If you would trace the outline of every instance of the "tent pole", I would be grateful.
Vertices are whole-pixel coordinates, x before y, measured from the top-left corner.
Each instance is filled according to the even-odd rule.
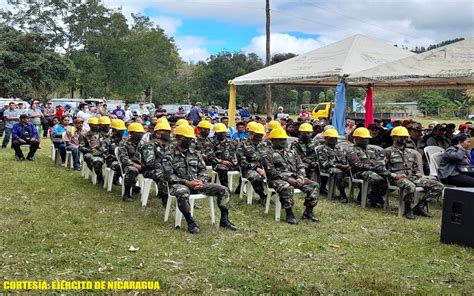
[[[229,125],[233,127],[237,126],[236,125],[235,121],[236,105],[236,100],[237,90],[236,85],[234,85],[232,80],[229,80],[228,85],[229,83],[229,98],[228,111]]]

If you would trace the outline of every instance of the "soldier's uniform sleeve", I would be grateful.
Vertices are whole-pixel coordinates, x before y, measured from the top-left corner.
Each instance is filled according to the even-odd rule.
[[[353,148],[349,150],[348,155],[348,161],[351,166],[352,167],[357,169],[358,170],[373,170],[375,167],[375,165],[369,163],[365,163],[364,161],[359,158],[357,151],[355,148]]]
[[[243,142],[241,142],[237,145],[236,154],[237,160],[239,165],[242,169],[243,170],[247,170],[251,169],[250,163],[248,162],[246,157],[245,154],[245,146]]]
[[[262,163],[268,179],[273,180],[282,179],[282,176],[280,175],[273,162],[273,154],[271,151],[267,151],[267,152],[263,158]]]
[[[132,166],[134,164],[133,160],[129,157],[128,149],[127,145],[128,146],[127,142],[125,142],[119,145],[118,153],[118,156],[120,159],[124,167],[128,166]]]
[[[196,151],[199,159],[198,164],[198,179],[205,183],[208,182],[209,178],[206,167],[205,163],[202,156],[199,152]]]
[[[160,160],[157,160],[155,156],[154,146],[152,143],[148,143],[141,146],[140,151],[142,163],[147,170],[154,169],[157,167],[156,162]]]
[[[306,175],[305,168],[306,168],[306,164],[301,160],[300,156],[296,153],[294,153],[294,157],[296,158],[297,178],[300,179],[304,179]]]
[[[217,157],[216,150],[217,145],[217,141],[213,141],[212,146],[209,147],[210,153],[207,154],[207,157],[213,167],[221,162],[221,159]]]
[[[181,178],[177,176],[174,170],[173,161],[173,157],[172,153],[171,153],[164,155],[164,156],[161,161],[163,170],[164,176],[167,182],[171,184],[184,184],[184,179]]]
[[[80,147],[80,149],[81,153],[86,154],[86,153],[90,153],[90,149],[89,138],[87,135],[83,137],[83,143]]]
[[[91,153],[95,156],[102,156],[101,143],[102,137],[98,135],[94,135],[91,139],[90,144]]]
[[[405,149],[411,153],[411,158],[415,159],[414,160],[411,169],[413,174],[422,173],[421,170],[421,169],[423,169],[418,166],[418,162],[417,155],[415,153],[416,150],[414,149],[407,149],[407,148]]]
[[[238,161],[236,153],[237,148],[237,144],[232,142],[231,143],[230,147],[231,149],[231,159],[232,157],[231,161],[234,165],[238,165]]]
[[[375,166],[374,171],[381,176],[386,177],[392,176],[390,172],[387,168],[387,160],[386,156],[385,151],[384,149],[378,147],[375,153],[376,153],[376,162]]]

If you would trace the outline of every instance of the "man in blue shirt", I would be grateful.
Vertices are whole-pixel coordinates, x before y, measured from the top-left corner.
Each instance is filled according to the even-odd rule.
[[[247,119],[251,117],[251,116],[250,112],[249,112],[247,107],[242,107],[242,108],[239,112],[240,117],[244,120],[245,119]]]
[[[112,111],[112,115],[113,113],[118,119],[123,120],[124,120],[125,116],[125,110],[121,109],[121,105],[117,105],[116,109]]]
[[[190,120],[192,120],[193,125],[196,126],[200,122],[203,115],[202,109],[202,104],[201,102],[197,102],[193,108],[190,111],[188,116]]]
[[[26,159],[33,162],[35,153],[39,146],[39,138],[38,133],[34,125],[29,122],[29,116],[23,113],[20,117],[20,123],[15,124],[12,129],[12,148],[15,150],[16,158],[21,161],[25,159],[22,151],[20,147],[22,145],[30,145],[30,149]]]
[[[229,126],[229,118],[227,117],[222,117],[221,119],[221,123],[223,123],[227,128],[227,138],[232,138],[233,134],[235,133],[235,129],[231,126]]]
[[[11,133],[13,127],[18,121],[18,116],[19,116],[16,110],[16,106],[14,102],[10,102],[9,105],[8,109],[5,110],[3,116],[4,116],[5,126],[5,133],[2,145],[2,148],[6,148],[10,139]]]
[[[232,139],[236,139],[240,141],[240,140],[247,139],[248,137],[248,133],[245,128],[245,124],[242,122],[238,122],[236,125],[237,129],[237,133],[236,131],[232,136]]]

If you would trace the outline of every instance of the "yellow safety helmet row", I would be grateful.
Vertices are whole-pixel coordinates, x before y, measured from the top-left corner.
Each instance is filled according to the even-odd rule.
[[[198,128],[202,128],[209,129],[211,128],[211,124],[210,122],[206,120],[203,120],[199,122],[197,126]]]
[[[195,135],[193,127],[189,125],[179,125],[181,126],[177,126],[174,131],[175,135],[179,135],[183,136],[187,138],[195,138]]]
[[[221,123],[218,123],[214,125],[214,132],[216,133],[227,132],[227,128],[225,124]]]
[[[392,129],[390,136],[397,136],[404,137],[408,137],[410,136],[408,131],[405,127],[401,126],[397,126]]]
[[[91,125],[89,124],[95,125],[99,124],[99,119],[95,117],[90,117],[87,122],[89,125]]]
[[[126,130],[125,122],[119,119],[112,119],[111,122],[111,128],[117,130]]]
[[[368,138],[372,138],[368,129],[363,127],[358,127],[360,128],[355,129],[353,135],[353,137]]]
[[[169,123],[167,122],[169,121],[163,121],[161,122],[156,124],[154,128],[154,131],[164,130],[169,131],[171,131],[171,127]]]
[[[300,131],[298,132],[313,132],[313,126],[311,124],[307,123],[304,123],[300,125],[298,130]]]
[[[264,135],[265,133],[265,128],[262,124],[254,122],[254,124],[250,125],[248,125],[248,129],[250,133],[251,132],[258,134]]]
[[[338,138],[339,136],[338,131],[335,129],[329,129],[325,131],[323,135],[325,136],[323,137],[327,137]]]
[[[134,122],[132,123],[128,126],[128,132],[134,132],[143,133],[145,132],[142,124]]]
[[[271,131],[269,135],[269,139],[287,139],[288,137],[287,133],[286,132],[283,128],[276,128]]]
[[[111,120],[110,119],[108,116],[101,116],[98,121],[98,124],[105,125],[109,125],[111,124]]]

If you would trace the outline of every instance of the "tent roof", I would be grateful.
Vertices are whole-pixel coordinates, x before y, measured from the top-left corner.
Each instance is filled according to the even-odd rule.
[[[347,80],[351,84],[361,84],[374,83],[375,86],[390,87],[401,87],[405,86],[413,88],[422,86],[425,87],[444,87],[448,88],[463,87],[474,87],[474,38],[469,38],[462,41],[457,42],[419,54],[374,67],[351,75]]]
[[[374,67],[378,65],[415,55],[412,53],[388,44],[380,40],[361,35],[356,35],[284,61],[256,71],[236,78],[232,81],[236,85],[263,84],[289,84],[312,85],[335,85],[341,76],[345,77],[353,73]]]

